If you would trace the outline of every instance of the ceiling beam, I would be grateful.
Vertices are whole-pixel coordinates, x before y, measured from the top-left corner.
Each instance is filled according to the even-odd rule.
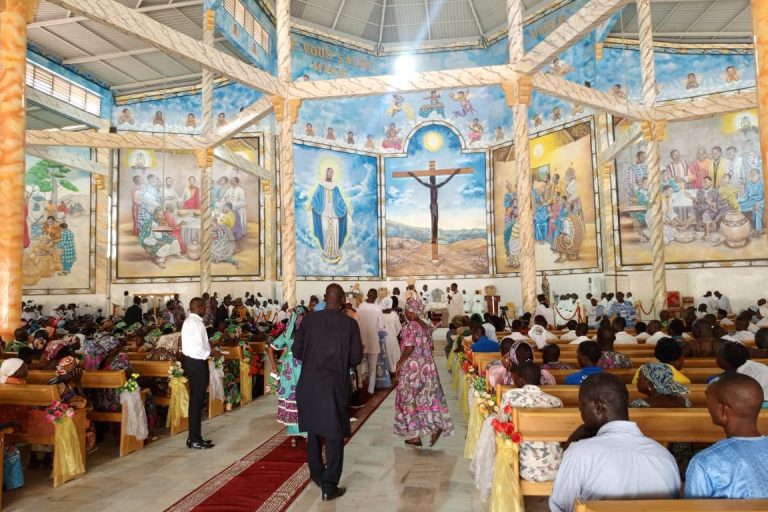
[[[28,86],[25,86],[25,96],[28,103],[31,102],[57,114],[94,128],[101,129],[109,126],[109,120],[103,119],[95,115],[85,111],[57,98],[39,91]]]
[[[713,38],[726,39],[730,38],[749,39],[753,38],[753,33],[748,31],[742,32],[723,32],[709,31],[707,32],[654,32],[654,38],[672,38],[682,40],[700,38]],[[639,32],[612,32],[613,35],[619,35],[626,38],[639,38]]]
[[[154,79],[137,82],[131,82],[124,84],[113,85],[110,89],[116,91],[159,85],[169,84],[184,80],[200,79],[202,73],[198,72],[183,75],[171,76],[158,79]]]
[[[561,25],[554,30],[523,57],[519,64],[519,69],[528,75],[537,71],[550,61],[579,41],[601,23],[606,20],[616,11],[628,4],[630,0],[591,0],[576,12]]]
[[[242,111],[225,125],[216,129],[210,136],[209,144],[212,146],[218,146],[257,122],[268,114],[273,110],[273,104],[267,96],[261,98]]]
[[[660,117],[673,121],[685,121],[717,116],[728,113],[757,108],[757,95],[754,89],[746,91],[741,91],[713,94],[686,100],[673,101],[656,106],[655,110]]]
[[[480,38],[483,38],[485,34],[484,33],[481,22],[480,22],[474,2],[474,0],[467,0],[472,15],[476,25],[478,29],[478,34]]]
[[[383,0],[381,15],[380,20],[378,40],[378,46],[377,51],[379,51],[382,44],[384,26],[385,16],[387,8],[387,0]]]
[[[346,2],[346,0],[341,0],[340,4],[333,21],[331,28],[331,30],[335,30]]]
[[[26,146],[25,151],[26,154],[45,160],[49,160],[68,167],[78,169],[95,174],[106,176],[109,172],[109,168],[105,164],[91,160],[70,152],[64,151],[58,148],[43,146]]]
[[[431,31],[431,26],[429,9],[428,0],[424,0],[425,16],[426,20],[427,36],[428,40],[432,40]]]
[[[634,143],[642,136],[643,132],[640,123],[633,123],[626,129],[619,132],[613,143],[612,143],[600,153],[598,155],[598,164],[601,168],[603,164],[612,162],[626,147]]]
[[[204,0],[186,0],[178,2],[141,7],[133,11],[143,13],[160,11],[200,5],[204,4]],[[89,18],[82,16],[69,16],[71,17],[59,18],[31,23],[27,25],[27,29],[35,29],[81,22],[88,21]]]
[[[205,137],[197,135],[163,134],[153,134],[137,132],[124,132],[117,134],[103,132],[83,131],[75,132],[56,130],[27,130],[26,135],[26,143],[30,145],[87,147],[122,149],[129,148],[188,151],[205,147],[208,141]]]
[[[132,56],[148,54],[160,52],[161,50],[153,46],[151,47],[110,53],[106,53],[68,59],[62,60],[62,65],[71,65],[87,63]],[[227,39],[223,37],[215,38],[215,41],[223,41]]]
[[[257,176],[261,179],[273,182],[274,178],[268,170],[261,166],[252,162],[233,151],[225,145],[214,148],[214,157],[241,170]]]
[[[146,42],[172,55],[194,62],[226,77],[268,94],[284,94],[284,85],[272,75],[221,51],[206,45],[151,18],[145,14],[139,13],[113,0],[49,0],[49,2],[82,15]]]

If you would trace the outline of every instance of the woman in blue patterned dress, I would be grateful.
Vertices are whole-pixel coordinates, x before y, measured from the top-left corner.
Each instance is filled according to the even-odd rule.
[[[292,446],[296,446],[296,436],[306,437],[306,433],[300,432],[298,425],[298,414],[295,396],[296,387],[301,373],[301,362],[293,358],[292,347],[294,340],[294,335],[305,315],[304,307],[298,306],[292,312],[289,320],[284,330],[272,343],[269,348],[269,355],[273,372],[278,372],[279,376],[273,373],[272,377],[279,380],[279,385],[277,390],[278,402],[277,421],[287,426],[287,435],[292,436]],[[278,365],[275,358],[275,351],[283,351]]]
[[[450,435],[454,432],[450,414],[434,360],[433,353],[432,327],[420,317],[424,314],[424,304],[419,299],[409,299],[406,304],[405,315],[408,322],[401,332],[402,355],[397,364],[398,379],[395,406],[395,419],[394,430],[397,435],[405,437],[405,443],[412,446],[422,446],[421,436],[430,436],[430,446],[434,445],[441,435]]]
[[[62,273],[67,276],[71,271],[72,267],[77,259],[74,236],[73,232],[69,229],[67,224],[64,222],[61,226],[61,239],[59,243],[59,247],[61,251],[61,257]]]

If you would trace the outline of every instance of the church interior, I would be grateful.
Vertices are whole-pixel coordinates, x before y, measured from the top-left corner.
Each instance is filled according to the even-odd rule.
[[[0,356],[29,368],[25,383],[13,386],[0,370],[0,441],[4,448],[4,485],[0,503],[5,510],[228,510],[511,511],[704,510],[676,500],[614,502],[588,499],[557,509],[557,477],[535,482],[522,476],[524,442],[560,445],[580,424],[578,386],[569,391],[561,380],[573,370],[550,366],[552,393],[562,399],[562,411],[509,412],[505,393],[517,381],[492,380],[490,368],[505,358],[504,339],[528,340],[533,362],[547,364],[545,346],[554,345],[567,368],[585,367],[575,335],[600,338],[601,319],[636,341],[618,346],[635,364],[617,372],[635,400],[638,367],[661,359],[647,339],[657,331],[685,346],[688,410],[631,409],[629,417],[661,445],[715,444],[726,437],[709,419],[706,384],[722,367],[723,342],[746,345],[756,365],[768,362],[767,302],[768,254],[765,201],[768,149],[768,0],[0,0],[0,196],[8,209],[0,244]],[[407,446],[391,430],[400,399],[398,359],[381,344],[393,381],[379,389],[379,374],[364,363],[372,392],[354,413],[342,481],[348,493],[330,506],[311,482],[302,446],[276,418],[286,350],[274,346],[298,315],[311,314],[331,283],[340,284],[354,313],[373,293],[376,304],[408,325],[411,300],[419,302],[432,331],[436,385],[442,384],[455,431],[433,448]],[[181,330],[191,299],[204,297],[209,339],[222,342],[220,359],[213,358],[202,428],[218,445],[201,453],[187,450],[189,386],[179,361]],[[79,374],[76,387],[62,382],[54,350],[68,351]],[[473,350],[475,314],[497,346],[492,355]],[[768,488],[762,500],[724,499],[722,510],[768,510]],[[697,334],[696,322],[711,315],[710,334]],[[682,319],[687,331],[675,339],[673,319]],[[553,339],[538,342],[536,319]],[[127,365],[87,367],[114,357]],[[134,324],[126,317],[134,303],[142,311]],[[768,433],[768,416],[760,412],[757,427]],[[33,422],[32,408],[48,421]]]

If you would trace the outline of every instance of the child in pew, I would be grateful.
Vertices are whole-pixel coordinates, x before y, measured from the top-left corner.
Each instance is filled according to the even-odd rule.
[[[489,383],[494,390],[497,384],[508,385],[514,383],[514,377],[519,366],[527,362],[533,362],[534,356],[532,347],[527,343],[523,341],[515,341],[510,338],[506,338],[502,341],[501,362],[489,367],[487,377]],[[546,370],[540,370],[541,376],[540,385],[554,385],[556,381],[552,374]],[[508,344],[508,350],[504,351]]]
[[[560,348],[557,344],[549,344],[542,349],[542,359],[543,363],[541,367],[544,370],[569,370],[574,368],[571,365],[559,362],[560,354],[561,353]],[[580,324],[585,326],[587,324]],[[577,334],[578,332],[578,326],[577,328]]]
[[[564,384],[571,385],[580,385],[588,376],[604,371],[597,364],[602,354],[600,347],[596,342],[586,341],[580,344],[577,350],[577,360],[581,369],[580,371],[569,375],[564,379]]]
[[[743,344],[736,342],[729,342],[723,344],[720,348],[716,360],[717,365],[727,373],[734,372],[747,375],[756,380],[763,390],[764,395],[762,407],[768,409],[768,366],[751,360],[749,351]]]

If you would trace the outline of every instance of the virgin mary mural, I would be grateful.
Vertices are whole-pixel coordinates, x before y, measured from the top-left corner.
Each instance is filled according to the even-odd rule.
[[[329,263],[337,263],[341,258],[341,249],[346,239],[348,210],[346,203],[337,184],[333,182],[334,171],[333,167],[327,167],[325,175],[325,181],[319,183],[314,192],[311,205],[313,217],[313,230],[322,251],[322,258]]]

